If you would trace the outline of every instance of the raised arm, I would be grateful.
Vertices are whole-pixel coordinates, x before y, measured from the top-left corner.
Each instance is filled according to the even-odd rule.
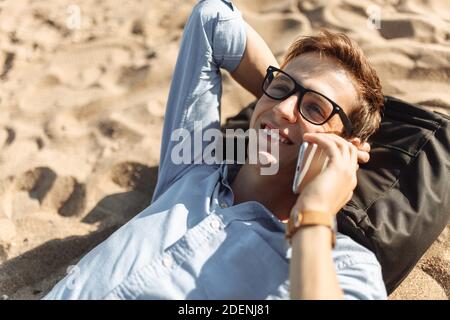
[[[228,70],[238,82],[255,95],[260,95],[260,88],[268,64],[276,64],[276,60],[268,47],[259,35],[243,21],[241,14],[237,8],[229,1],[221,0],[208,0],[198,2],[194,8],[186,24],[174,72],[166,108],[161,148],[158,182],[153,195],[153,202],[175,181],[193,167],[197,155],[202,153],[208,142],[202,142],[201,148],[192,148],[188,163],[175,163],[172,158],[172,152],[188,136],[193,137],[200,122],[202,129],[220,129],[220,103],[222,92],[222,79],[220,69]],[[178,133],[185,134],[174,137]]]
[[[261,84],[265,76],[266,70],[269,65],[277,67],[279,66],[277,61],[272,52],[266,43],[262,38],[250,25],[246,24],[247,35],[246,46],[243,58],[236,70],[231,73],[232,77],[242,86],[258,98],[262,96]]]

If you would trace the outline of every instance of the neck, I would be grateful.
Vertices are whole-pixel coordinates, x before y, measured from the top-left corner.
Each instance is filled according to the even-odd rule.
[[[298,196],[291,191],[291,186],[293,177],[289,174],[281,172],[275,175],[260,175],[260,167],[246,163],[241,167],[234,180],[231,186],[235,197],[235,205],[247,201],[256,201],[262,204],[278,218],[283,221],[288,218]]]

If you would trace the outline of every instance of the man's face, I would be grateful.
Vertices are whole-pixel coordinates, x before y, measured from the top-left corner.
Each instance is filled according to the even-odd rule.
[[[340,117],[336,114],[329,121],[322,125],[315,125],[305,120],[301,115],[298,109],[299,92],[283,100],[275,100],[265,95],[260,98],[251,119],[250,128],[261,130],[267,126],[268,129],[279,129],[280,136],[285,136],[279,143],[279,156],[278,163],[280,170],[294,170],[298,152],[304,133],[325,132],[330,132],[341,135],[343,127]],[[305,53],[291,60],[283,70],[295,79],[303,87],[314,90],[324,95],[339,105],[348,116],[352,106],[357,97],[357,93],[346,71],[333,59],[325,56],[321,57],[316,53]]]

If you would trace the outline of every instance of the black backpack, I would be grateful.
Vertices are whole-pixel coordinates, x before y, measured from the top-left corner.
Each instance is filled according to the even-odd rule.
[[[450,116],[429,111],[420,106],[411,104],[386,95],[384,111],[380,128],[369,140],[372,149],[370,162],[360,166],[358,173],[358,185],[352,198],[337,215],[338,229],[341,233],[345,234],[375,253],[382,267],[384,281],[388,292],[392,292],[408,274],[421,257],[443,230],[449,221],[450,205]],[[227,119],[223,128],[238,128],[247,129],[256,103],[252,103],[235,116]]]

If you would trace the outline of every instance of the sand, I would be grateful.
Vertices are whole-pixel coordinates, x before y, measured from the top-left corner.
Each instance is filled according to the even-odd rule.
[[[169,85],[184,24],[195,1],[178,0],[158,1],[154,0],[118,2],[114,0],[78,1],[54,0],[39,1],[25,0],[10,0],[0,3],[0,150],[0,297],[12,299],[39,299],[88,251],[149,204],[157,175],[162,124]],[[360,44],[375,66],[382,80],[384,92],[446,113],[450,113],[450,3],[438,0],[420,1],[334,1],[241,0],[235,1],[249,23],[262,35],[279,59],[295,35],[308,34],[322,27],[345,32]],[[450,227],[449,225],[399,288],[391,295],[390,299],[448,299],[450,295]],[[236,113],[254,98],[225,75],[222,120]],[[368,24],[368,13],[380,19]],[[375,29],[378,20],[382,29]]]

